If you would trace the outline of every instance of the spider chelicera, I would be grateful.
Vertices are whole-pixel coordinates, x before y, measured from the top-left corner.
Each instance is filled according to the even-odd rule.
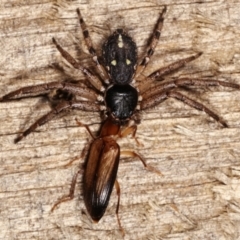
[[[190,86],[221,86],[239,89],[240,85],[233,83],[211,79],[189,78],[180,78],[173,80],[160,82],[161,77],[183,67],[187,63],[192,61],[201,56],[202,52],[177,61],[159,69],[140,81],[139,80],[140,75],[148,64],[154,52],[161,34],[165,14],[167,8],[164,7],[159,17],[149,42],[145,55],[142,60],[138,63],[136,45],[132,38],[122,29],[118,29],[111,35],[108,38],[102,47],[102,58],[98,56],[94,48],[86,25],[78,8],[77,11],[80,24],[87,48],[96,66],[96,73],[93,73],[79,63],[55,41],[53,37],[53,42],[63,57],[76,69],[82,72],[88,80],[88,84],[80,83],[75,84],[67,82],[53,82],[20,88],[3,96],[0,101],[6,101],[21,98],[39,95],[44,95],[57,90],[64,93],[71,98],[63,99],[49,112],[34,123],[20,135],[15,139],[15,143],[19,142],[22,138],[27,136],[39,126],[44,124],[49,121],[60,113],[68,109],[75,109],[83,111],[98,112],[104,112],[107,120],[103,124],[99,135],[93,142],[91,146],[88,161],[97,168],[87,166],[84,179],[85,197],[85,203],[92,218],[97,222],[105,212],[114,183],[117,185],[118,193],[120,192],[116,179],[120,150],[118,145],[115,141],[118,135],[124,136],[130,133],[136,134],[136,126],[139,122],[139,118],[138,113],[143,110],[148,109],[157,105],[169,98],[174,98],[198,110],[203,111],[226,128],[227,126],[226,122],[204,105],[186,96],[177,90],[179,87]],[[70,194],[65,198],[58,201],[53,208],[61,202],[73,197],[77,174],[76,174],[73,180]],[[146,168],[147,166],[143,159],[134,152],[128,152],[129,155],[139,157]],[[107,167],[109,170],[109,175],[104,175]],[[101,168],[101,164],[105,165],[105,169]],[[95,175],[100,177],[94,179]],[[119,199],[118,201],[117,212],[119,205]],[[80,101],[77,97],[81,97]]]

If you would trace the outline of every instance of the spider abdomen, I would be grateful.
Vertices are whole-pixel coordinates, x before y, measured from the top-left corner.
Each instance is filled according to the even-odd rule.
[[[137,61],[137,48],[135,43],[130,36],[121,29],[117,29],[108,39],[103,46],[103,57],[104,63],[106,67],[111,78],[112,83],[122,85],[129,84],[132,80],[134,74]]]

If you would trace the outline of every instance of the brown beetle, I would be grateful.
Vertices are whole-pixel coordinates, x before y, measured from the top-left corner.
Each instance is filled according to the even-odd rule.
[[[101,127],[100,133],[98,137],[94,138],[88,126],[82,124],[78,122],[78,124],[85,127],[94,139],[90,146],[83,177],[83,191],[84,201],[88,212],[92,219],[97,222],[101,219],[105,212],[113,189],[114,183],[116,187],[118,198],[116,213],[120,229],[123,231],[119,218],[118,213],[120,201],[120,187],[117,181],[117,174],[120,157],[120,148],[116,140],[120,137],[124,137],[130,134],[135,135],[136,129],[136,125],[128,126],[122,126],[111,117],[108,117],[104,122]],[[78,174],[82,174],[82,170],[79,170],[73,178],[70,190],[69,195],[63,197],[55,203],[51,211],[52,211],[61,203],[73,199]],[[138,154],[133,151],[121,151],[121,154],[127,156],[138,157],[147,169],[152,170]],[[157,174],[159,173],[156,169]]]
[[[120,153],[120,148],[115,139],[119,132],[120,126],[119,124],[115,124],[108,118],[103,124],[99,137],[92,142],[86,164],[86,168],[84,172],[83,183],[83,192],[85,204],[90,215],[94,221],[99,221],[105,212],[107,207],[114,184],[116,180],[119,163]],[[118,194],[118,199],[120,196]],[[119,200],[118,203],[119,206]]]

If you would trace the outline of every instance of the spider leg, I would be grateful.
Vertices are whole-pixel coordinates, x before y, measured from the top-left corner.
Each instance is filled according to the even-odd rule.
[[[103,97],[84,85],[85,84],[76,84],[65,82],[49,82],[51,83],[46,83],[33,86],[27,86],[11,92],[7,94],[0,98],[0,101],[4,101],[21,98],[28,97],[43,95],[49,93],[50,91],[57,90],[65,90],[72,94],[76,95],[95,101],[97,100],[102,101]]]
[[[211,79],[205,79],[195,78],[193,79],[189,78],[178,78],[180,79],[170,81],[168,82],[159,84],[152,87],[145,92],[141,94],[142,98],[145,99],[160,93],[163,91],[169,90],[182,86],[220,86],[238,89],[240,89],[240,85],[238,84],[228,82],[224,81],[217,80]]]
[[[222,127],[228,127],[227,123],[220,118],[219,116],[204,105],[186,96],[179,92],[175,91],[162,91],[160,94],[156,95],[153,96],[143,100],[140,105],[141,109],[143,110],[148,108],[153,107],[162,102],[168,98],[174,98],[198,110],[203,111],[211,117],[218,122],[224,126]]]
[[[101,77],[107,85],[109,83],[109,79],[108,75],[105,70],[105,68],[101,65],[99,61],[99,57],[97,56],[96,51],[93,46],[91,38],[89,34],[89,32],[85,22],[83,18],[79,9],[78,7],[77,12],[78,16],[80,25],[82,30],[83,35],[89,52],[93,57],[93,60],[96,64],[98,71]]]
[[[182,59],[179,60],[165,67],[161,68],[158,70],[154,72],[150,75],[148,76],[152,79],[155,79],[162,76],[170,73],[183,67],[188,63],[196,59],[202,55],[202,52],[200,52],[196,54],[186,58]]]
[[[157,70],[148,76],[145,80],[140,82],[138,86],[138,88],[140,92],[144,92],[156,79],[162,77],[160,76],[166,75],[183,67],[188,63],[194,60],[203,54],[200,52],[192,56],[182,59],[179,60],[173,63],[172,63],[165,67],[163,67]]]
[[[58,50],[65,59],[75,68],[83,72],[83,74],[87,76],[88,79],[92,86],[93,86],[98,90],[101,92],[103,92],[105,89],[102,83],[99,78],[98,78],[93,74],[92,74],[90,70],[81,66],[72,56],[59,45],[55,39],[56,38],[52,38],[53,42],[57,48]]]
[[[99,111],[103,110],[101,106],[99,104],[91,102],[85,101],[63,101],[60,103],[49,112],[43,116],[34,123],[19,136],[16,138],[14,142],[16,143],[20,141],[23,137],[25,137],[35,130],[37,127],[43,125],[54,118],[57,115],[64,110],[69,109],[76,109],[84,111]]]
[[[137,78],[143,71],[147,65],[150,60],[150,59],[153,54],[159,40],[161,33],[161,32],[163,25],[164,17],[167,9],[165,5],[159,17],[155,27],[152,35],[149,41],[149,43],[148,47],[146,51],[146,54],[142,61],[138,66],[136,71],[135,78]]]

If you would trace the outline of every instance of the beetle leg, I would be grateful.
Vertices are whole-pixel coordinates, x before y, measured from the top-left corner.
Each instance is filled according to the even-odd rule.
[[[80,156],[76,156],[70,160],[67,164],[64,165],[64,167],[68,167],[74,163],[72,162],[74,162],[80,159],[85,159],[88,153],[89,147],[90,144],[88,142],[84,147],[82,151],[81,150],[81,154]]]
[[[144,145],[138,141],[137,137],[135,136],[136,134],[137,129],[137,125],[131,125],[133,126],[128,126],[123,128],[123,130],[122,128],[120,133],[119,131],[119,137],[124,137],[130,135],[132,135],[132,139],[133,137],[136,142],[138,146],[142,146],[143,147]]]
[[[89,149],[89,145],[90,145],[88,142],[82,151],[81,155],[79,156],[81,157],[77,156],[75,157],[65,165],[63,166],[67,167],[69,166],[74,162],[80,159],[85,159],[86,155],[87,157],[87,152]],[[93,139],[97,139],[96,138],[93,134],[88,126],[89,125],[86,125],[82,123],[79,121],[78,120],[76,117],[75,119],[77,123],[80,127],[85,127],[86,129]]]
[[[51,209],[51,211],[52,213],[55,209],[60,203],[68,201],[73,199],[74,198],[74,194],[77,181],[77,178],[80,173],[82,173],[82,169],[79,169],[75,175],[73,177],[71,185],[69,192],[69,194],[64,196],[61,198],[55,203]]]
[[[80,127],[85,127],[88,132],[93,139],[97,139],[96,138],[93,134],[88,126],[89,125],[86,125],[82,123],[79,121],[78,120],[76,117],[75,119],[77,123]]]
[[[142,110],[155,106],[168,98],[174,98],[198,110],[203,111],[218,122],[224,126],[222,127],[228,127],[227,123],[219,117],[219,116],[204,105],[200,103],[195,100],[191,99],[188,97],[179,92],[175,91],[163,91],[165,92],[161,92],[161,94],[153,96],[143,100],[141,103],[141,108]]]
[[[143,164],[145,168],[146,169],[152,172],[156,173],[161,176],[163,176],[163,175],[160,171],[153,167],[148,165],[142,157],[137,153],[133,151],[129,150],[124,150],[120,152],[120,156],[121,155],[128,157],[136,157],[140,159]]]
[[[108,75],[105,70],[103,66],[101,65],[99,61],[99,57],[97,56],[96,51],[93,46],[91,38],[89,34],[89,32],[85,22],[83,18],[79,9],[77,9],[78,19],[79,17],[79,22],[81,27],[85,42],[87,46],[89,53],[93,56],[93,60],[96,64],[98,72],[99,72],[101,77],[107,85],[109,83],[109,79]]]
[[[120,137],[124,137],[131,134],[134,139],[136,134],[137,128],[137,126],[135,125],[131,126],[129,126],[128,128],[128,126],[122,129],[120,133],[119,132]]]
[[[98,90],[101,92],[102,92],[106,89],[105,88],[99,78],[92,74],[90,70],[81,66],[72,56],[59,45],[55,39],[56,38],[52,38],[53,42],[58,50],[65,59],[75,68],[81,71],[86,76],[91,84],[93,86]]]
[[[15,143],[19,142],[22,138],[27,136],[39,126],[43,125],[52,119],[57,115],[64,110],[68,109],[68,108],[72,109],[76,109],[86,111],[101,111],[101,106],[95,103],[84,101],[63,101],[57,105],[54,109],[43,116],[34,123],[26,130],[19,136],[15,139]]]
[[[156,47],[160,37],[162,28],[163,26],[164,16],[166,12],[167,9],[165,5],[159,17],[156,25],[153,32],[149,42],[149,45],[146,51],[146,54],[141,63],[138,65],[135,76],[137,78],[143,71],[147,65],[150,60],[151,56],[152,56]]]
[[[125,232],[122,226],[121,225],[121,224],[118,212],[119,212],[120,200],[120,192],[121,194],[120,190],[120,186],[117,180],[115,180],[115,186],[118,198],[116,210],[116,214],[119,227],[124,237],[125,233]]]

